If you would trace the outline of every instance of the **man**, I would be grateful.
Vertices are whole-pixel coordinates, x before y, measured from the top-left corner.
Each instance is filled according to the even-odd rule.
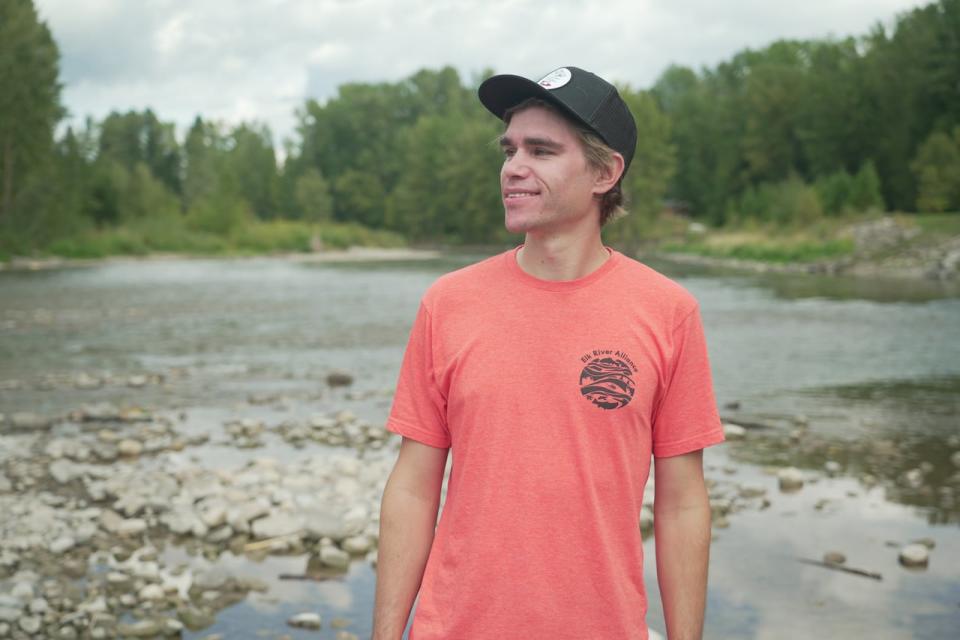
[[[702,472],[701,448],[723,441],[697,303],[689,293],[659,273],[601,244],[601,225],[619,212],[622,176],[632,160],[637,135],[633,117],[613,86],[592,73],[566,66],[535,82],[509,74],[491,77],[478,88],[482,103],[506,123],[500,180],[507,229],[525,235],[524,245],[442,277],[423,296],[404,359],[388,428],[404,437],[383,497],[373,638],[399,640],[419,591],[410,640],[543,639],[647,639],[639,515],[652,454],[655,458],[655,528],[658,577],[670,640],[701,638],[711,517]],[[443,513],[434,531],[448,449],[453,460]]]

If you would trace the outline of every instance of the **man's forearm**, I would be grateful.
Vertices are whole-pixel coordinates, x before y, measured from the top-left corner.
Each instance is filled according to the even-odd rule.
[[[711,513],[705,491],[703,498],[676,508],[655,510],[655,543],[658,580],[666,623],[668,640],[698,640],[702,637],[709,555]]]
[[[380,535],[378,551],[373,640],[400,640],[419,589],[427,559],[433,542],[439,499],[433,500],[418,496],[388,480],[381,504]]]

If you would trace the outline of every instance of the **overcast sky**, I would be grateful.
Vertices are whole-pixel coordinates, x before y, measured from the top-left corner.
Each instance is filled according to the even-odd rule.
[[[269,124],[278,142],[292,133],[296,109],[309,97],[323,100],[335,95],[337,86],[348,81],[395,81],[425,67],[455,66],[466,81],[486,68],[538,78],[560,65],[581,66],[612,80],[645,89],[671,62],[697,67],[714,65],[746,47],[760,47],[777,39],[861,36],[878,20],[890,24],[898,13],[928,3],[909,0],[806,0],[796,3],[764,0],[519,0],[185,0],[35,0],[40,14],[51,28],[60,49],[64,102],[74,120],[90,115],[100,119],[112,110],[153,108],[161,119],[186,127],[197,114],[230,122],[256,119]]]

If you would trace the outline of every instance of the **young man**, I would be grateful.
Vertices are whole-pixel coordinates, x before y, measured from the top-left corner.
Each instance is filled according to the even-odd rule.
[[[423,297],[406,352],[387,428],[404,437],[382,500],[374,640],[399,640],[419,591],[410,640],[563,639],[643,639],[648,637],[639,517],[652,455],[655,459],[655,525],[657,570],[669,640],[701,638],[710,534],[710,511],[702,473],[701,448],[723,441],[696,299],[674,282],[602,244],[600,226],[620,209],[620,182],[633,157],[636,135],[635,121],[614,87],[592,73],[566,66],[536,82],[510,75],[493,76],[479,87],[480,101],[507,125],[500,143],[505,154],[500,179],[507,229],[526,235],[522,246],[440,278]],[[448,449],[454,457],[440,525],[435,525]]]

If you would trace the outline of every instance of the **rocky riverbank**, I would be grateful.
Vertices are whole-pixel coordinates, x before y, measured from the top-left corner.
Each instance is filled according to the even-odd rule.
[[[877,220],[853,225],[844,232],[853,240],[854,252],[847,256],[803,262],[784,262],[753,260],[676,251],[667,252],[655,250],[647,254],[659,259],[679,264],[762,273],[843,275],[855,277],[938,281],[952,283],[960,281],[960,236],[943,236],[922,239],[920,230],[900,223],[888,216]]]
[[[7,514],[0,524],[0,638],[67,638],[169,637],[210,627],[221,610],[269,586],[258,576],[230,573],[216,563],[221,556],[247,557],[252,562],[267,555],[290,555],[305,558],[303,574],[280,576],[289,579],[331,579],[346,572],[354,561],[376,565],[379,502],[398,442],[380,426],[367,424],[348,411],[270,424],[248,416],[224,420],[221,434],[186,435],[178,428],[183,416],[98,402],[53,417],[21,412],[0,418],[0,513]],[[860,468],[838,443],[811,433],[803,416],[762,424],[737,415],[726,418],[726,464],[706,466],[714,530],[721,536],[739,512],[762,512],[808,486],[846,476],[857,477],[865,491],[875,486],[934,498],[942,509],[954,510],[960,490],[960,436],[948,441],[952,476],[928,463],[915,465],[890,441],[855,442]],[[936,541],[929,539],[895,541],[888,572],[896,563],[921,569],[934,561]],[[234,469],[213,469],[190,452],[210,444],[211,438],[226,447],[254,450],[248,462]],[[359,638],[349,628],[358,621],[340,618],[326,623],[315,611],[303,611],[287,620],[289,627],[335,630],[337,640]],[[268,433],[295,447],[314,447],[316,452],[295,462],[254,455]],[[755,464],[772,452],[783,453],[777,464],[762,467],[771,482],[739,480],[741,464]],[[168,562],[167,548],[182,548],[213,563],[203,570]],[[847,566],[844,550],[826,548],[821,558],[807,560],[835,570],[870,574]],[[651,476],[638,525],[646,537],[653,535],[653,481]],[[283,629],[263,629],[266,637],[283,637]],[[816,503],[817,511],[830,510],[829,499]],[[263,399],[249,398],[252,407]]]

